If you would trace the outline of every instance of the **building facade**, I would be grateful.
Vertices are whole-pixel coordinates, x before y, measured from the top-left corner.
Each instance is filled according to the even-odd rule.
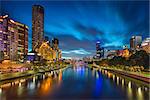
[[[99,41],[97,41],[96,44],[96,58],[100,59],[98,58],[104,58],[104,48],[102,47],[101,46]]]
[[[53,38],[52,41],[52,47],[54,50],[58,50],[59,40],[57,38]]]
[[[141,45],[142,41],[142,37],[140,36],[132,36],[130,40],[130,49],[134,50],[139,48]]]
[[[142,43],[141,45],[142,49],[143,50],[147,52],[148,53],[150,53],[150,38],[146,38]]]
[[[17,60],[22,60],[24,57],[28,52],[28,27],[25,25],[19,22],[15,21],[14,22],[11,18],[10,19],[8,15],[4,15],[6,16],[0,16],[0,52],[1,50],[4,54],[4,59]]]
[[[56,49],[52,49],[54,48],[50,45],[49,41],[46,41],[45,43],[44,41],[38,50],[38,55],[42,58],[40,59],[44,59],[48,61],[59,61],[57,60],[61,59],[62,53],[61,55],[61,51],[58,47],[57,51]]]
[[[32,10],[32,50],[34,51],[40,47],[42,43],[42,42],[44,39],[44,8],[42,6],[38,5],[33,5]]]

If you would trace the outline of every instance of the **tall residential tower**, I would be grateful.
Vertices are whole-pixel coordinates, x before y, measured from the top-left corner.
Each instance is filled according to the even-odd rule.
[[[42,42],[44,38],[44,8],[42,6],[38,5],[33,5],[32,8],[32,50],[34,51],[41,46]]]
[[[10,16],[6,15],[4,16],[0,16],[0,52],[4,55],[4,59],[17,60],[22,60],[24,59],[24,55],[27,55],[28,51],[28,27],[26,25],[19,22],[15,21],[8,17]]]

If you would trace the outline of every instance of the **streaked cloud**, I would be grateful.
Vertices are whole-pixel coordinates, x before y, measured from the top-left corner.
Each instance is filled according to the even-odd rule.
[[[81,48],[80,49],[74,50],[62,51],[63,54],[79,54],[84,55],[91,54],[91,53]]]

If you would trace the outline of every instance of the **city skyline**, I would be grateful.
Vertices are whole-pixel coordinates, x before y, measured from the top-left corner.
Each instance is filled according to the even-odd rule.
[[[13,19],[23,23],[29,26],[29,51],[31,51],[32,45],[31,47],[32,41],[32,6],[35,4],[39,4],[44,7],[45,12],[44,25],[44,32],[45,36],[47,36],[51,39],[54,37],[58,38],[60,42],[60,48],[62,49],[62,53],[64,57],[82,57],[95,54],[95,44],[98,39],[101,42],[103,47],[110,49],[121,49],[124,44],[129,45],[129,40],[132,35],[141,35],[144,40],[149,34],[149,26],[148,19],[149,21],[149,16],[147,12],[149,11],[148,5],[148,1],[142,2],[123,2],[125,1],[119,2],[100,2],[96,1],[92,2],[62,2],[46,1],[42,2],[28,1],[29,2],[21,1],[7,1],[1,1],[2,7],[2,13],[9,13],[10,17]],[[24,13],[21,12],[24,11]],[[13,6],[13,11],[12,9]]]

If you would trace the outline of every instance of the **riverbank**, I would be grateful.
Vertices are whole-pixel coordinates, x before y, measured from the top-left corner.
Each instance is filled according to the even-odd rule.
[[[32,75],[39,73],[38,72],[31,70],[23,72],[18,72],[5,74],[1,74],[0,77],[0,83],[2,81],[14,79],[22,77],[24,77]]]
[[[150,83],[150,76],[148,75],[142,74],[144,73],[139,72],[135,73],[137,72],[131,72],[123,70],[110,68],[108,67],[101,67],[97,65],[89,65],[90,68],[101,69],[101,70],[105,70],[115,73],[129,77],[135,79],[148,83]]]
[[[67,67],[60,67],[62,68],[58,68],[50,69],[48,71],[48,69],[36,71],[34,70],[30,70],[23,72],[7,73],[8,74],[0,74],[0,82],[8,80],[15,79],[28,76],[35,75],[39,73],[44,73],[52,71],[66,68]]]

